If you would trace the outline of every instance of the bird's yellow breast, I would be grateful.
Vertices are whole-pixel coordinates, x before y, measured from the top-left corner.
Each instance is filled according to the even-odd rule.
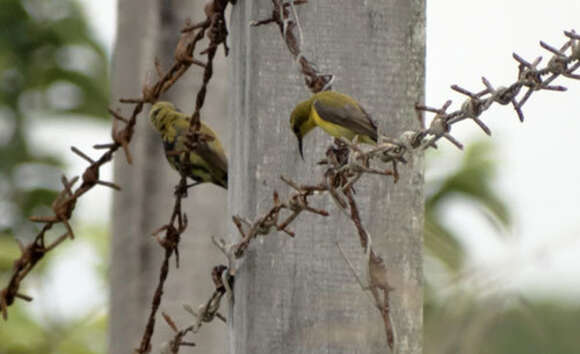
[[[334,137],[345,137],[350,140],[354,137],[354,133],[348,129],[345,128],[339,125],[334,124],[324,120],[320,116],[314,107],[312,107],[310,117],[315,123],[318,126],[324,130],[325,132]]]

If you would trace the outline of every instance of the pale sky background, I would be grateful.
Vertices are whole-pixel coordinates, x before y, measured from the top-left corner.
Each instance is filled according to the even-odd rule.
[[[525,123],[521,124],[511,108],[504,106],[493,108],[482,116],[492,131],[492,137],[488,138],[471,122],[462,123],[452,132],[463,144],[478,139],[492,139],[497,146],[499,169],[494,185],[507,202],[514,216],[514,227],[500,236],[470,203],[452,201],[443,219],[461,234],[471,257],[469,274],[488,293],[503,290],[538,297],[554,296],[575,302],[580,294],[580,245],[578,234],[580,230],[580,167],[578,163],[580,120],[579,106],[580,82],[560,78],[556,83],[570,88],[566,93],[537,92],[524,107]],[[549,60],[549,53],[539,47],[539,39],[558,47],[565,42],[563,30],[580,29],[580,0],[558,0],[550,2],[515,0],[489,0],[483,1],[440,0],[427,2],[427,72],[426,101],[429,106],[440,106],[446,99],[453,99],[455,109],[465,98],[449,89],[453,83],[475,91],[482,89],[481,76],[485,75],[496,87],[512,83],[517,74],[517,65],[511,56],[514,51],[530,61],[540,55]],[[38,291],[51,293],[51,304],[31,303],[41,312],[57,311],[66,316],[87,307],[87,303],[79,303],[79,298],[95,306],[105,302],[106,295],[91,279],[95,276],[83,265],[88,260],[95,262],[95,257],[80,241],[74,241],[78,250],[54,267],[51,277],[53,281]],[[67,141],[65,146],[51,139],[55,130],[64,127],[56,122],[32,133],[31,139],[39,148],[62,152],[71,165],[69,175],[82,172],[85,166],[69,149],[71,142],[85,151],[91,151],[90,145],[109,140],[109,124],[80,124],[76,142]],[[116,0],[81,0],[97,37],[112,52],[116,20]],[[98,193],[92,192],[80,202],[78,217],[84,222],[105,224],[109,222],[111,193],[102,188]],[[436,178],[443,171],[456,168],[463,154],[443,141],[439,149],[450,152],[442,159],[433,160],[426,172],[428,178]],[[82,282],[72,289],[67,286],[70,275]],[[110,179],[110,164],[104,172],[105,179]],[[77,273],[68,275],[69,269],[76,269]]]
[[[499,171],[495,184],[514,214],[514,228],[506,231],[506,237],[502,239],[466,204],[457,203],[447,211],[445,219],[464,235],[472,255],[474,268],[495,276],[498,286],[529,294],[531,290],[540,295],[561,296],[577,300],[580,293],[580,246],[578,234],[580,230],[580,171],[577,154],[580,148],[577,137],[580,130],[580,116],[578,104],[580,95],[580,81],[560,79],[555,83],[566,86],[570,89],[565,93],[544,91],[534,94],[523,109],[526,119],[522,125],[510,106],[495,107],[484,113],[484,120],[492,130],[492,139],[498,146]],[[454,84],[476,91],[482,89],[481,76],[486,76],[495,87],[512,83],[517,76],[517,64],[511,57],[513,51],[530,61],[541,55],[547,61],[551,54],[539,46],[540,39],[559,48],[565,41],[563,30],[580,29],[580,0],[557,0],[552,2],[515,0],[505,1],[496,0],[474,1],[445,0],[427,2],[427,78],[426,95],[428,104],[438,106],[448,99],[454,99],[454,108],[462,103],[465,97],[450,90],[449,85]],[[454,135],[466,143],[471,139],[488,139],[474,123],[466,122],[454,131]],[[462,155],[448,143],[444,145],[452,154],[442,168],[453,168]],[[437,170],[427,170],[427,177],[437,175]]]

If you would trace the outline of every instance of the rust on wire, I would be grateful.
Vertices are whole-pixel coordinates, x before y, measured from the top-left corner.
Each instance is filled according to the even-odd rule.
[[[485,88],[474,93],[455,84],[452,89],[467,97],[460,110],[448,112],[452,102],[447,100],[440,108],[417,105],[416,109],[422,125],[421,130],[404,132],[399,138],[380,136],[378,145],[369,150],[362,147],[356,140],[352,142],[336,138],[334,144],[328,149],[326,158],[318,164],[327,165],[322,181],[315,185],[302,185],[286,177],[280,177],[292,190],[286,199],[282,200],[277,192],[273,191],[273,207],[251,221],[238,215],[231,218],[241,237],[237,243],[229,244],[222,240],[213,240],[228,259],[229,265],[215,267],[212,276],[216,285],[216,291],[198,312],[187,309],[199,319],[196,324],[177,332],[171,343],[172,353],[176,353],[184,335],[188,332],[197,332],[204,321],[210,321],[217,317],[225,321],[217,311],[221,296],[231,291],[230,281],[236,273],[238,264],[236,260],[242,257],[252,241],[273,231],[281,231],[292,237],[296,234],[287,228],[304,211],[324,216],[330,215],[327,211],[310,206],[310,198],[327,194],[342,212],[349,217],[357,231],[361,247],[366,254],[365,267],[368,283],[359,282],[363,291],[368,291],[383,320],[387,343],[392,351],[397,347],[396,328],[390,312],[389,294],[394,289],[390,286],[384,261],[373,249],[371,236],[362,224],[354,193],[354,186],[364,174],[376,174],[393,177],[395,184],[398,179],[397,163],[406,163],[406,156],[417,150],[436,148],[437,140],[444,138],[461,149],[462,144],[450,134],[452,125],[464,120],[471,120],[481,128],[485,134],[491,135],[491,130],[481,121],[481,115],[495,102],[503,105],[512,104],[519,118],[523,121],[521,108],[534,91],[551,90],[564,91],[563,87],[549,85],[559,75],[574,79],[580,78],[574,71],[580,66],[580,37],[574,31],[564,32],[569,39],[559,51],[545,44],[541,45],[555,55],[546,68],[537,69],[541,59],[529,63],[514,53],[514,57],[519,64],[518,80],[510,86],[494,88],[487,79],[481,78]],[[333,79],[332,75],[321,75],[301,52],[302,34],[294,6],[308,1],[287,1],[273,0],[273,9],[271,18],[251,23],[255,26],[276,23],[289,50],[299,64],[307,86],[314,92],[330,88]],[[429,126],[425,126],[422,111],[436,114]],[[377,168],[373,161],[392,164],[392,169]],[[518,96],[522,88],[528,88],[523,97]]]
[[[0,311],[4,319],[7,319],[7,309],[17,299],[28,301],[33,299],[19,292],[21,282],[46,254],[68,238],[74,238],[74,232],[69,223],[78,199],[96,185],[103,185],[117,190],[121,189],[115,183],[99,180],[100,167],[111,161],[116,150],[122,149],[129,164],[133,161],[129,146],[138,116],[142,112],[145,103],[153,103],[165,92],[193,65],[204,68],[204,79],[202,87],[197,95],[194,117],[199,120],[199,112],[203,106],[207,86],[212,75],[212,62],[218,45],[223,44],[227,54],[228,49],[225,40],[227,36],[224,12],[228,3],[235,3],[235,0],[212,0],[206,8],[207,19],[196,25],[186,24],[175,54],[175,62],[164,74],[158,62],[154,63],[159,79],[153,85],[146,82],[143,86],[141,98],[120,98],[120,103],[134,105],[130,117],[125,117],[116,110],[109,108],[109,112],[113,118],[111,133],[112,142],[93,145],[96,150],[106,150],[96,161],[86,153],[75,147],[70,148],[74,153],[89,163],[82,176],[82,182],[76,189],[72,189],[80,176],[73,177],[70,181],[65,177],[62,178],[63,189],[51,204],[54,215],[50,216],[32,216],[29,220],[45,224],[31,243],[21,247],[21,256],[15,261],[8,285],[0,291]],[[165,257],[160,274],[160,280],[153,300],[152,309],[140,347],[136,352],[143,353],[150,351],[150,341],[153,331],[155,314],[159,306],[163,290],[163,286],[169,270],[168,266],[170,257],[175,253],[177,265],[179,261],[178,245],[180,236],[188,225],[186,215],[181,213],[181,200],[187,193],[178,192],[170,223],[160,228],[159,232],[165,231],[164,237],[156,237],[160,244],[165,250]],[[206,33],[210,44],[204,52],[209,60],[204,63],[192,57],[196,44],[205,37]],[[50,244],[46,244],[46,233],[55,225],[60,223],[65,226],[66,232]],[[200,135],[198,143],[205,143],[204,137]],[[177,189],[184,184],[182,180]]]
[[[382,259],[373,251],[371,238],[361,222],[352,187],[365,172],[393,176],[395,183],[398,179],[397,162],[406,163],[405,155],[428,148],[436,148],[438,139],[444,138],[462,150],[463,146],[451,133],[452,126],[461,121],[469,119],[479,126],[485,134],[491,135],[491,130],[481,119],[481,115],[495,102],[505,105],[511,103],[521,122],[525,119],[521,108],[534,92],[542,90],[564,91],[566,87],[549,85],[560,75],[573,79],[580,79],[580,75],[574,73],[580,65],[580,36],[573,31],[565,32],[568,40],[559,50],[541,41],[541,46],[553,55],[546,67],[538,69],[541,58],[529,62],[514,53],[514,58],[519,64],[517,81],[507,87],[494,88],[487,79],[481,78],[485,87],[477,93],[453,84],[452,89],[468,97],[459,110],[447,112],[453,101],[449,100],[439,108],[415,105],[421,125],[421,130],[404,132],[399,138],[381,136],[376,147],[366,152],[356,141],[335,141],[335,145],[327,150],[327,158],[320,163],[327,165],[323,183],[316,186],[299,186],[295,181],[283,180],[295,190],[283,204],[275,192],[274,207],[252,222],[236,216],[234,222],[243,240],[232,246],[220,245],[230,262],[229,272],[235,273],[234,258],[242,256],[250,241],[259,235],[264,235],[274,229],[285,231],[287,227],[301,211],[308,210],[308,199],[304,197],[299,204],[293,203],[293,211],[284,223],[278,225],[279,212],[299,196],[309,196],[309,188],[316,188],[318,193],[326,192],[341,210],[350,217],[357,230],[361,245],[367,256],[366,270],[369,276],[369,284],[364,286],[359,282],[364,290],[369,290],[383,319],[388,344],[392,351],[396,346],[396,330],[389,311],[389,294],[392,290],[387,279],[387,269]],[[299,64],[307,86],[314,92],[330,88],[333,76],[319,74],[301,52],[302,34],[295,7],[308,1],[292,1],[272,0],[273,8],[271,18],[253,22],[253,27],[274,23],[278,25],[283,39],[292,55]],[[393,170],[385,170],[369,165],[372,159],[393,163]],[[435,114],[429,126],[425,126],[423,112],[429,112]],[[522,88],[528,88],[522,98],[518,96]]]
[[[225,317],[218,312],[224,295],[232,297],[233,280],[238,264],[236,260],[242,257],[252,241],[275,230],[284,232],[292,238],[296,235],[288,228],[303,211],[327,217],[328,211],[311,207],[310,202],[312,198],[327,194],[340,210],[349,217],[355,228],[366,257],[365,268],[369,284],[359,283],[364,291],[369,291],[376,307],[382,316],[388,345],[393,350],[396,346],[396,329],[390,314],[389,294],[392,290],[387,279],[387,270],[383,260],[372,248],[372,239],[362,223],[354,194],[354,186],[364,174],[376,174],[393,177],[395,183],[398,179],[397,163],[406,163],[406,156],[416,150],[435,148],[439,139],[444,138],[461,149],[462,144],[451,135],[452,125],[464,120],[471,120],[490,136],[491,130],[481,121],[481,115],[495,103],[503,105],[511,104],[520,120],[525,120],[522,108],[534,92],[545,90],[564,91],[566,87],[550,84],[559,76],[579,80],[580,75],[575,72],[580,66],[580,36],[574,30],[563,32],[568,39],[560,49],[542,41],[539,45],[552,55],[546,66],[539,68],[542,58],[528,61],[514,53],[513,57],[519,63],[517,80],[509,86],[495,88],[486,78],[482,78],[484,88],[474,93],[455,84],[452,89],[467,97],[460,109],[448,113],[452,101],[447,101],[439,108],[417,105],[418,118],[422,123],[421,130],[404,132],[399,138],[380,136],[378,144],[369,150],[360,145],[357,140],[336,139],[321,164],[326,166],[321,183],[312,185],[302,185],[283,176],[280,177],[292,189],[286,199],[281,199],[277,192],[273,191],[273,207],[252,221],[236,215],[232,218],[242,238],[237,242],[229,245],[222,240],[214,242],[227,257],[229,264],[214,267],[212,274],[215,289],[210,298],[196,310],[185,307],[197,319],[193,325],[180,330],[168,314],[161,314],[175,334],[170,343],[170,353],[177,353],[180,347],[196,345],[183,340],[186,334],[198,332],[204,323],[219,319],[225,322]],[[51,205],[53,215],[30,217],[32,221],[44,224],[32,242],[26,246],[20,245],[21,255],[14,263],[12,275],[7,286],[0,291],[0,313],[7,319],[7,308],[17,299],[32,301],[31,297],[19,292],[21,282],[45,255],[65,240],[75,236],[69,222],[79,197],[97,185],[120,189],[116,184],[98,179],[100,167],[109,162],[117,150],[122,149],[129,164],[133,162],[129,146],[133,136],[137,117],[142,111],[145,103],[153,103],[177,81],[193,65],[203,69],[202,84],[196,95],[195,106],[191,118],[187,147],[194,150],[209,139],[198,132],[201,112],[213,71],[213,59],[221,44],[227,56],[229,49],[226,43],[228,33],[224,13],[228,3],[236,4],[234,0],[210,0],[205,7],[206,20],[196,23],[186,22],[176,47],[172,66],[165,73],[157,59],[154,64],[158,80],[152,84],[147,81],[143,86],[141,98],[121,98],[120,103],[135,105],[129,117],[125,117],[110,107],[109,112],[113,118],[111,134],[112,142],[95,145],[95,149],[106,150],[97,160],[73,146],[71,150],[89,164],[82,176],[82,183],[73,189],[80,176],[62,179],[63,188]],[[272,0],[273,8],[271,17],[251,24],[257,27],[275,22],[289,51],[299,65],[307,87],[313,92],[331,89],[334,75],[322,74],[302,53],[303,35],[295,6],[306,4],[307,0]],[[187,226],[187,216],[181,211],[181,202],[187,195],[187,181],[183,176],[176,188],[174,208],[169,223],[159,228],[154,234],[165,254],[147,323],[137,353],[150,353],[156,317],[163,295],[163,288],[168,275],[170,259],[174,254],[179,267],[179,241]],[[46,234],[55,224],[63,224],[66,232],[47,245]],[[205,61],[194,58],[196,45],[206,37],[210,45],[200,53],[206,56]],[[422,112],[434,113],[434,117],[427,128]],[[375,162],[392,164],[392,169],[378,168]]]
[[[457,141],[449,139],[451,126],[463,120],[472,119],[486,134],[490,135],[491,131],[478,117],[494,103],[505,105],[511,103],[520,121],[524,122],[524,115],[522,108],[529,99],[533,93],[543,90],[558,91],[565,91],[566,87],[558,85],[550,85],[554,80],[561,76],[571,79],[579,80],[580,76],[574,72],[580,67],[580,38],[573,30],[563,32],[569,38],[559,49],[540,40],[540,46],[551,54],[551,58],[545,66],[540,68],[542,57],[538,57],[532,61],[526,60],[514,52],[513,57],[519,65],[517,79],[510,86],[495,88],[485,77],[481,78],[485,88],[477,93],[473,93],[456,85],[451,86],[455,90],[470,97],[459,109],[448,113],[444,110],[423,106],[416,106],[417,110],[435,113],[430,127],[420,133],[431,136],[430,141],[435,142],[442,137],[446,138],[458,146]],[[522,87],[526,89],[524,94],[520,95]],[[446,131],[442,131],[441,127],[446,124]],[[450,101],[445,107],[449,108]]]
[[[295,6],[305,4],[309,1],[307,0],[295,0],[291,1],[273,0],[273,8],[271,17],[266,19],[252,22],[251,25],[255,27],[273,23],[278,26],[283,39],[286,44],[288,49],[296,61],[300,66],[301,72],[304,76],[306,86],[314,93],[330,89],[334,78],[333,75],[322,74],[317,70],[315,65],[304,56],[301,48],[303,40],[302,30],[296,12]]]
[[[193,25],[188,21],[183,29],[175,51],[175,62],[168,72],[163,74],[159,64],[155,65],[160,80],[154,85],[144,85],[142,100],[151,103],[157,100],[160,94],[168,90],[185,72],[192,64],[204,68],[202,84],[196,95],[196,104],[191,118],[186,147],[193,150],[208,142],[212,138],[200,133],[200,112],[204,104],[207,91],[207,86],[213,76],[213,61],[218,47],[222,44],[227,56],[229,50],[226,43],[227,31],[224,13],[229,2],[234,3],[230,0],[212,0],[207,3],[205,7],[206,20]],[[134,351],[141,354],[151,352],[151,339],[154,332],[156,315],[160,305],[163,293],[163,287],[168,275],[170,257],[175,254],[176,264],[179,268],[179,239],[187,227],[187,215],[182,212],[181,203],[183,198],[187,197],[187,178],[183,175],[175,190],[175,204],[169,223],[161,227],[154,233],[158,242],[165,250],[165,257],[161,267],[159,281],[153,299],[150,314],[139,347]],[[180,346],[193,346],[193,343],[183,341],[183,337],[191,331],[198,332],[193,325],[184,330],[178,331],[170,345],[171,353],[177,353]],[[200,53],[207,56],[206,62],[201,62],[193,56],[197,44],[206,37],[209,43],[208,47]],[[171,326],[169,314],[165,314],[164,318],[174,330],[176,325]],[[163,238],[157,235],[164,231]],[[219,307],[218,299],[215,313]]]

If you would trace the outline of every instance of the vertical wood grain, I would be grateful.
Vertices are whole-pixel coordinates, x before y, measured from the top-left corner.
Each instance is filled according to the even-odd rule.
[[[115,159],[115,180],[124,190],[115,194],[113,210],[110,314],[109,353],[131,353],[138,345],[146,323],[164,252],[151,235],[153,231],[169,221],[174,202],[173,193],[180,176],[169,165],[163,155],[161,139],[151,126],[148,116],[149,104],[139,118],[131,147],[135,164],[128,165],[121,153]],[[205,2],[200,0],[119,0],[118,34],[113,63],[113,107],[123,107],[114,101],[122,97],[140,96],[143,83],[148,76],[152,82],[156,79],[154,60],[157,56],[165,70],[173,63],[175,47],[186,18],[190,16],[194,22],[205,19],[203,8]],[[225,235],[227,222],[226,209],[227,191],[205,183],[189,191],[189,197],[184,200],[183,210],[189,217],[189,226],[180,243],[180,268],[176,270],[173,258],[160,309],[170,315],[179,326],[186,327],[194,321],[191,315],[185,312],[182,305],[189,304],[195,308],[206,301],[212,293],[211,268],[220,261],[220,254],[211,243],[210,235]],[[223,100],[226,68],[221,49],[214,64],[215,72],[201,116],[222,137],[228,136]],[[193,67],[162,99],[172,101],[184,112],[193,112],[196,93],[201,83],[202,69]],[[204,353],[224,353],[226,328],[222,323],[217,322],[204,326],[199,336],[188,337],[202,347]],[[172,332],[158,312],[153,341],[152,353],[159,353],[161,345],[172,338]],[[228,153],[230,145],[226,138],[222,140]]]
[[[328,218],[303,213],[291,227],[297,232],[294,240],[282,233],[274,233],[251,246],[236,277],[235,296],[230,333],[230,349],[232,353],[388,353],[382,320],[379,314],[361,290],[335,245],[339,241],[362,275],[361,260],[363,256],[354,227],[325,196],[317,205],[332,212]],[[304,139],[306,161],[300,159],[295,138],[288,127],[289,115],[294,105],[310,95],[275,25],[250,29],[249,22],[270,17],[272,7],[271,0],[242,0],[233,8],[231,29],[232,61],[229,119],[232,123],[229,205],[231,213],[252,218],[269,208],[274,188],[284,197],[289,189],[277,178],[282,174],[304,184],[320,182],[322,168],[316,165],[330,143],[329,137],[319,130]],[[380,130],[394,137],[418,124],[413,106],[423,98],[425,42],[425,1],[379,0],[356,1],[346,0],[317,0],[297,8],[305,38],[303,54],[317,64],[320,71],[336,74],[333,88],[357,98],[380,124]],[[422,353],[422,244],[423,214],[423,167],[420,155],[401,168],[401,180],[395,185],[390,177],[366,176],[357,184],[356,195],[363,219],[372,236],[375,249],[383,256],[389,270],[389,279],[395,289],[391,294],[392,317],[396,327],[400,353]],[[238,239],[237,231],[230,227],[231,239]]]

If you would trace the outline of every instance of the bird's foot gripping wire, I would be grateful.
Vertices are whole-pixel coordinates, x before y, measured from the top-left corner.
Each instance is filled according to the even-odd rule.
[[[174,193],[176,197],[185,198],[188,196],[188,189],[193,187],[196,186],[202,182],[200,182],[196,181],[190,184],[187,184],[187,178],[183,176],[180,182],[175,188]]]

